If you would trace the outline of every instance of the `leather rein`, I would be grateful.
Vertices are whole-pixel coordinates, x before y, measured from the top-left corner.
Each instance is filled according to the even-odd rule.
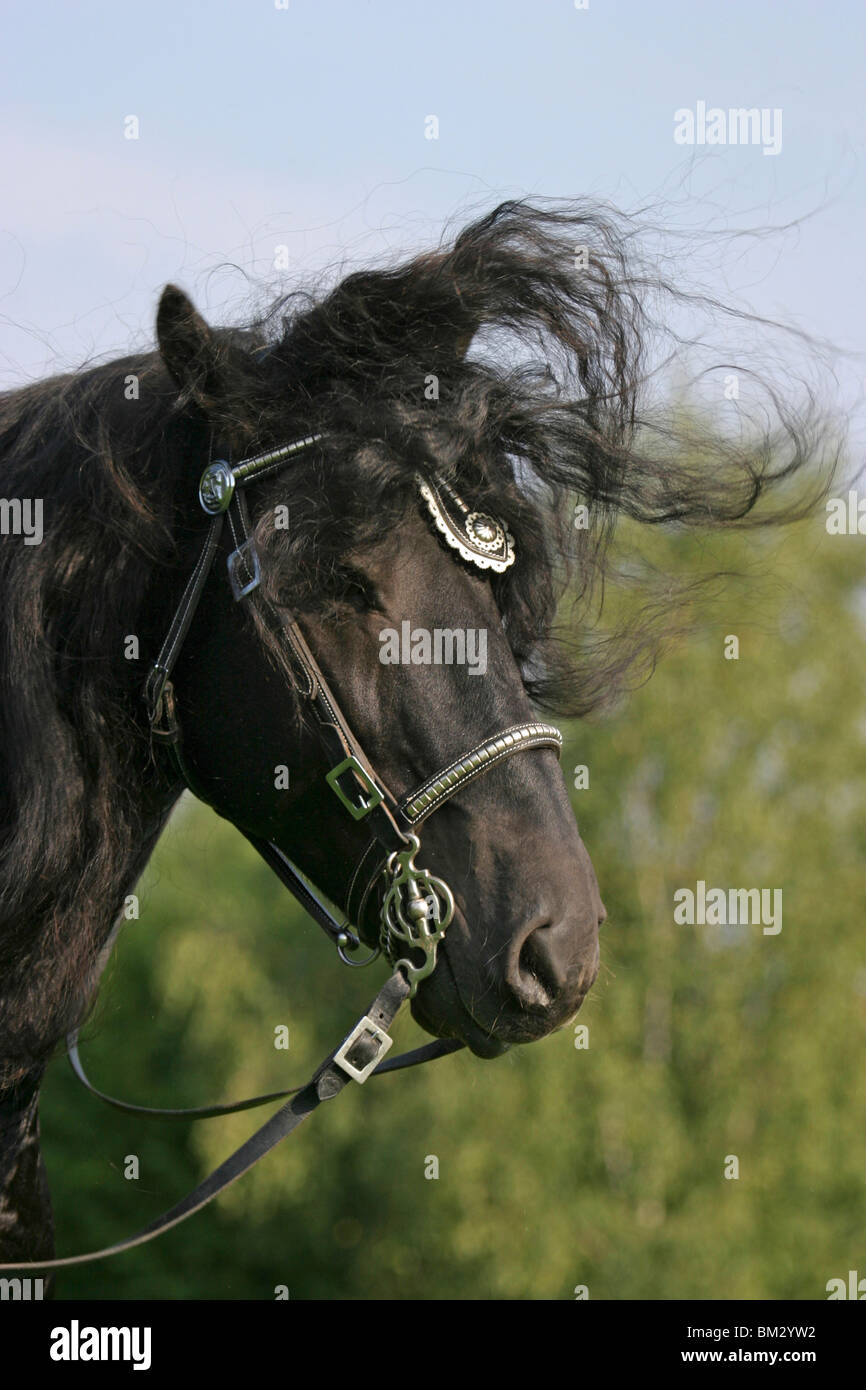
[[[324,778],[346,813],[365,827],[370,838],[349,879],[345,894],[345,917],[338,918],[327,901],[275,843],[241,831],[332,941],[345,965],[367,965],[382,953],[394,970],[361,1017],[305,1085],[226,1104],[186,1109],[161,1109],[135,1105],[104,1094],[90,1082],[80,1061],[77,1030],[66,1039],[70,1061],[78,1078],[95,1096],[122,1111],[171,1119],[205,1118],[230,1114],[290,1097],[284,1106],[180,1202],[132,1237],[92,1253],[29,1263],[0,1264],[0,1269],[52,1269],[88,1263],[142,1245],[194,1214],[242,1176],[325,1101],[336,1097],[351,1080],[362,1085],[369,1077],[421,1064],[463,1048],[460,1040],[442,1038],[385,1061],[393,1040],[388,1032],[401,1009],[435,968],[438,948],[454,915],[454,897],[447,883],[416,865],[422,822],[469,782],[518,752],[535,748],[562,749],[562,734],[552,725],[538,721],[514,725],[484,740],[398,799],[376,774],[349,725],[297,622],[258,595],[259,611],[280,638],[296,684],[313,721],[329,768]],[[143,691],[152,738],[169,749],[181,781],[205,802],[185,762],[171,676],[213,568],[227,520],[233,544],[226,564],[234,598],[241,602],[260,586],[261,571],[243,491],[253,482],[276,473],[325,436],[312,435],[235,463],[212,461],[201,477],[198,498],[209,521],[206,537]],[[496,518],[470,510],[442,479],[427,483],[416,480],[438,531],[461,556],[483,570],[504,571],[514,560],[514,540]],[[352,959],[364,943],[360,924],[374,917],[378,938],[369,957]]]

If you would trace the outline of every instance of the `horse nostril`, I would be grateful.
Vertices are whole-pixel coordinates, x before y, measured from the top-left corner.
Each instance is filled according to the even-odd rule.
[[[551,1010],[565,1005],[579,1007],[579,1002],[591,986],[597,973],[598,949],[597,937],[593,934],[592,950],[581,949],[589,944],[576,939],[573,921],[563,921],[556,923],[546,922],[531,929],[525,937],[507,977],[507,985],[522,1008]]]
[[[553,930],[552,923],[545,923],[529,931],[520,949],[515,968],[509,975],[508,983],[520,1002],[525,1006],[549,1008],[566,984],[566,972],[558,965],[550,937]]]

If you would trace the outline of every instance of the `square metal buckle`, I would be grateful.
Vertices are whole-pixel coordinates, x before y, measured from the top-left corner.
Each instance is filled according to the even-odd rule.
[[[360,820],[383,801],[383,793],[355,757],[350,756],[326,774],[326,781],[355,820]],[[350,769],[365,791],[369,793],[370,799],[357,804],[350,799],[340,786],[338,779]]]
[[[227,564],[231,588],[236,601],[239,601],[259,585],[261,578],[260,561],[253,541],[251,537],[228,556]]]
[[[358,1023],[336,1053],[333,1062],[338,1065],[353,1079],[362,1084],[376,1068],[392,1045],[394,1040],[388,1034],[365,1015]],[[362,1067],[355,1066],[349,1059],[348,1054],[359,1040],[370,1036],[378,1046],[378,1051],[371,1061]]]

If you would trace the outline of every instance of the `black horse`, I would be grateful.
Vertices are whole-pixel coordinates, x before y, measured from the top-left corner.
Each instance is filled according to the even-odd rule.
[[[671,417],[661,422],[667,452],[649,447],[649,420],[638,415],[648,335],[647,282],[631,262],[629,228],[596,209],[509,203],[467,227],[450,246],[395,268],[353,274],[322,298],[289,295],[246,330],[210,329],[178,288],[164,290],[157,319],[159,350],[38,383],[0,398],[0,461],[4,506],[0,745],[0,1264],[52,1258],[51,1205],[39,1155],[37,1100],[46,1061],[91,1007],[112,928],[186,783],[248,835],[286,855],[333,904],[351,908],[350,876],[363,843],[356,818],[384,788],[386,806],[503,731],[534,726],[542,709],[583,716],[646,663],[661,629],[649,620],[608,641],[587,640],[615,517],[699,525],[745,524],[763,490],[781,485],[815,456],[815,436],[801,419],[783,418],[779,434],[716,447],[712,465],[698,464]],[[544,1036],[573,1018],[596,976],[604,908],[549,736],[518,757],[494,757],[425,823],[419,866],[451,887],[455,910],[433,971],[419,981],[412,1012],[431,1035],[462,1040],[481,1058]],[[209,522],[195,496],[201,474],[218,459],[235,464],[298,439],[307,442],[283,467],[260,470],[244,493],[243,537],[230,525],[171,664],[172,711],[163,708],[165,669],[150,712],[141,692],[198,557]],[[315,670],[366,757],[337,783],[303,684]],[[403,634],[484,634],[485,662],[382,659],[384,634]],[[372,946],[377,929],[363,908],[351,920]],[[182,762],[165,739],[166,722],[183,732]],[[520,351],[505,364],[500,329],[517,339]],[[811,502],[784,500],[775,517],[797,515]],[[221,506],[219,486],[201,501],[209,516]],[[39,515],[41,535],[23,533],[23,518]],[[314,664],[298,667],[299,642]]]

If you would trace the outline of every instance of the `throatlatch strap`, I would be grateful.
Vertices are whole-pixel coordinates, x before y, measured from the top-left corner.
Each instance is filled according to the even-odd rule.
[[[189,630],[215,559],[223,528],[224,516],[220,514],[211,519],[205,541],[156,660],[150,670],[144,690],[144,696],[151,725],[157,720],[161,696]]]

